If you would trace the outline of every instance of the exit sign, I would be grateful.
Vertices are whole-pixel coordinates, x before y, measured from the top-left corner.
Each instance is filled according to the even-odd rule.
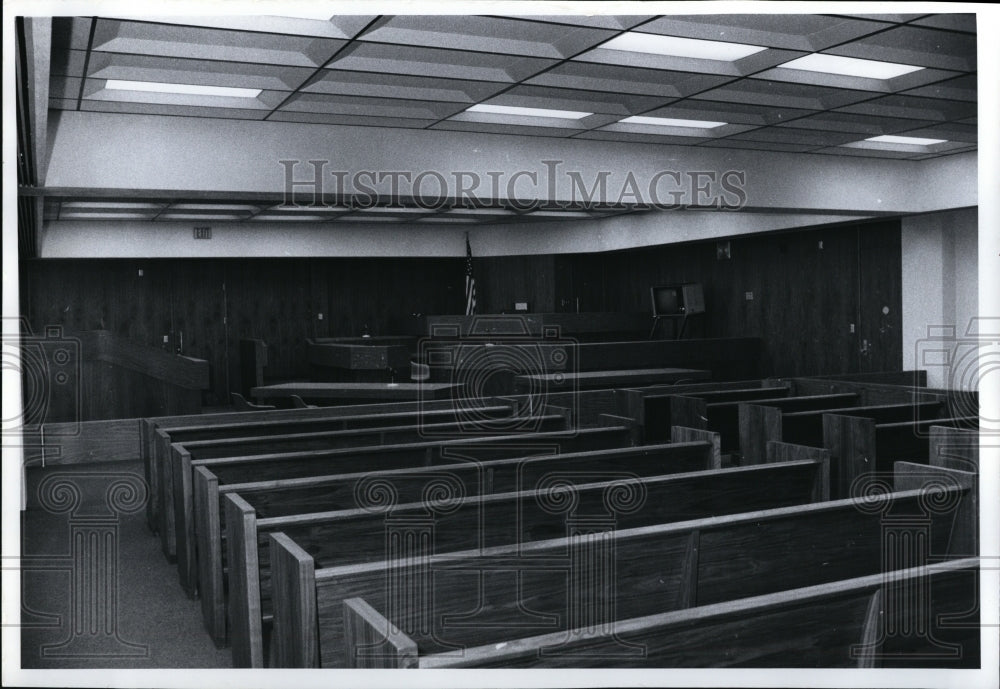
[[[199,240],[206,240],[211,239],[212,233],[211,227],[206,226],[204,227],[193,227],[193,233],[194,239]]]

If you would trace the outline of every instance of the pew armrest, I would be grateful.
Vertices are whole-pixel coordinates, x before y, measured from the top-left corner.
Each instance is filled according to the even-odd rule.
[[[634,419],[616,415],[604,413],[598,415],[598,425],[601,427],[624,427],[628,429],[629,440],[632,446],[640,445],[642,443],[641,428]]]
[[[408,636],[396,628],[380,613],[361,598],[352,598],[344,601],[344,625],[346,644],[347,668],[362,668],[399,669],[416,668],[418,663],[418,651],[416,643]]]
[[[830,473],[831,453],[827,449],[776,441],[768,441],[766,449],[766,463],[774,463],[805,460],[817,460],[822,464],[812,498],[814,502],[826,501],[830,500]]]
[[[313,558],[287,535],[281,532],[269,534],[272,581],[273,618],[272,643],[275,667],[288,668],[314,668],[319,666],[319,631],[317,625],[317,615],[315,565]]]
[[[696,428],[689,428],[675,425],[671,427],[671,431],[670,438],[672,443],[676,443],[696,441],[705,441],[711,444],[711,463],[709,468],[714,469],[722,469],[721,446],[721,436],[719,433]]]

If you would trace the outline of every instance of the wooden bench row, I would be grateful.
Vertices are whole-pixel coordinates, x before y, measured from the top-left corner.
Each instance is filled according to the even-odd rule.
[[[620,620],[607,625],[593,625],[477,646],[444,649],[419,635],[408,635],[362,598],[351,598],[344,602],[344,622],[351,668],[582,668],[614,666],[636,668],[907,668],[922,667],[979,668],[981,655],[978,619],[969,613],[978,607],[978,559],[967,558],[882,574],[876,574],[718,603]],[[915,608],[905,595],[914,590],[927,591],[926,609]],[[907,628],[918,623],[924,627],[920,634]]]
[[[449,448],[462,447],[479,448],[484,457],[499,458],[523,454],[525,447],[561,448],[563,452],[590,448],[610,448],[634,445],[635,431],[625,420],[611,417],[605,419],[607,426],[564,431],[564,416],[548,415],[528,419],[540,423],[543,430],[556,425],[557,429],[516,435],[517,441],[512,445],[512,435],[461,437],[444,440],[426,440],[417,432],[392,444],[376,444],[394,436],[395,429],[376,429],[379,438],[370,436],[368,443],[355,447],[338,446],[339,439],[330,438],[327,442],[337,449],[292,451],[288,452],[198,459],[185,445],[172,444],[170,463],[173,467],[173,511],[176,527],[177,561],[182,585],[191,596],[196,592],[197,564],[194,471],[199,467],[211,468],[223,481],[245,482],[250,477],[262,481],[272,481],[351,471],[449,464],[455,461],[444,451]]]
[[[828,467],[824,457],[737,469],[684,470],[714,464],[715,452],[711,442],[691,442],[668,445],[488,462],[438,469],[336,477],[324,481],[321,490],[330,485],[355,492],[355,501],[345,501],[353,508],[310,513],[294,512],[299,489],[290,487],[276,493],[260,485],[247,486],[226,495],[227,557],[234,666],[259,666],[265,658],[261,622],[269,611],[271,568],[266,546],[268,535],[281,531],[299,541],[325,567],[384,561],[390,554],[394,528],[402,528],[401,539],[410,539],[423,523],[433,522],[433,535],[427,545],[437,551],[488,547],[564,535],[564,515],[613,518],[618,526],[638,526],[826,499]],[[492,492],[488,489],[516,488],[515,492]],[[481,485],[487,475],[493,483]]]
[[[475,547],[454,553],[437,546],[438,523],[409,526],[409,550],[401,547],[382,559],[348,565],[325,557],[312,541],[302,548],[301,533],[270,533],[275,665],[282,667],[339,667],[368,663],[355,655],[359,645],[345,638],[344,601],[360,597],[416,642],[423,655],[518,643],[525,630],[564,632],[584,626],[600,626],[657,612],[663,613],[881,574],[887,561],[895,569],[925,565],[929,556],[945,558],[974,554],[960,551],[951,533],[966,529],[975,515],[969,496],[976,490],[974,474],[900,462],[893,485],[856,499],[804,504],[670,523],[654,512],[643,526],[641,516],[618,522],[614,528],[582,518],[559,524],[565,535],[538,541],[514,540],[506,545]],[[926,542],[927,549],[892,548],[892,544],[910,542],[885,536],[894,523]],[[430,542],[415,537],[421,526],[435,534]],[[640,480],[651,485],[683,480],[678,477]],[[748,467],[715,472],[751,472],[764,467]],[[757,491],[772,487],[772,482],[752,482]],[[923,487],[929,481],[937,487],[930,492]]]

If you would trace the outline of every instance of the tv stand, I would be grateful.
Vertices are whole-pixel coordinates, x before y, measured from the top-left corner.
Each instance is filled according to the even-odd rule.
[[[688,316],[685,312],[680,314],[658,315],[653,315],[653,324],[649,334],[649,339],[653,339],[655,333],[661,319],[666,319],[673,323],[673,331],[675,335],[673,339],[678,340],[682,338],[686,328]]]

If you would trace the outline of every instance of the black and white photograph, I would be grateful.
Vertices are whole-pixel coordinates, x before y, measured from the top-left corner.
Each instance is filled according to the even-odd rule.
[[[585,686],[1000,687],[1000,279],[1000,12],[991,3],[759,2],[448,2],[5,0],[3,4],[3,685],[39,687],[581,687]]]

